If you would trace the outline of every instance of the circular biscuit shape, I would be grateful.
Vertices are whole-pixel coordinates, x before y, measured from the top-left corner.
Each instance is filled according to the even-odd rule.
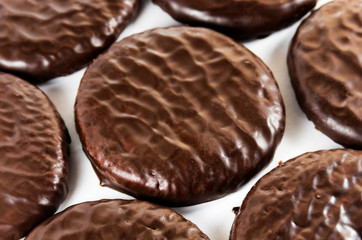
[[[129,37],[114,45],[88,68],[80,84],[75,106],[76,126],[85,151],[90,159],[103,185],[111,187],[139,198],[169,205],[188,205],[215,199],[235,190],[270,161],[284,131],[284,107],[278,86],[270,71],[263,62],[244,47],[225,36],[208,29],[179,26],[175,27],[155,29]]]
[[[30,231],[33,227],[53,214],[64,199],[68,191],[67,185],[68,179],[68,166],[69,152],[68,145],[70,141],[65,125],[51,102],[40,89],[12,75],[0,73],[0,191],[0,238],[8,240],[20,238]]]
[[[285,28],[298,20],[313,8],[316,4],[316,0],[221,0],[153,0],[154,3],[158,5],[175,19],[181,22],[197,26],[202,26],[211,28],[229,35],[238,39],[245,39],[259,37],[264,37],[275,31]]]
[[[64,239],[71,240],[123,240],[141,239],[145,240],[149,239],[170,240],[174,239],[207,240],[209,239],[196,225],[182,217],[182,216],[170,209],[146,202],[137,200],[101,200],[99,201],[87,202],[72,206],[62,212],[55,215],[44,222],[32,231],[25,240],[60,240]]]
[[[286,162],[273,170],[260,179],[247,195],[234,222],[230,240],[237,240],[256,239],[260,240],[279,239],[290,240],[294,239],[343,240],[357,240],[362,238],[362,199],[361,195],[362,189],[362,151],[339,149],[307,153]]]
[[[0,4],[0,70],[18,75],[31,82],[39,83],[55,77],[69,74],[83,67],[116,40],[120,33],[135,15],[138,4],[138,0],[54,0],[2,0]]]
[[[288,63],[291,79],[299,104],[310,120],[314,123],[316,128],[338,143],[350,148],[362,149],[362,24],[362,0],[351,0],[349,1],[334,1],[323,6],[303,22],[297,31],[291,44],[288,56]]]

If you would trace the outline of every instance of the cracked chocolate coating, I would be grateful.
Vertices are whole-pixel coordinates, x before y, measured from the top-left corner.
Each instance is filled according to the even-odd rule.
[[[54,0],[1,0],[0,5],[0,70],[18,75],[31,82],[42,82],[55,77],[69,74],[83,67],[112,43],[113,43],[135,14],[138,4],[138,0]]]
[[[290,239],[347,240],[358,240],[362,238],[362,151],[341,149],[307,153],[286,162],[260,179],[247,195],[234,222],[230,240],[258,239],[258,240],[281,239],[286,240]]]
[[[160,6],[163,10],[167,12],[175,19],[181,22],[197,26],[209,27],[238,39],[243,39],[259,37],[263,37],[273,32],[286,27],[298,20],[313,8],[316,4],[316,0],[221,0],[153,0],[154,3]]]
[[[12,75],[0,73],[0,201],[0,240],[16,240],[22,237],[36,225],[52,215],[67,195],[68,169],[69,152],[68,145],[70,141],[65,125],[51,102],[42,91],[30,84]]]
[[[301,24],[291,44],[288,56],[288,65],[292,82],[299,104],[310,120],[314,123],[316,128],[338,143],[351,148],[362,149],[362,24],[362,0],[351,0],[349,1],[334,1],[323,6]]]
[[[40,225],[30,233],[26,240],[61,240],[65,239],[70,240],[122,240],[141,239],[176,240],[180,239],[197,240],[206,240],[210,239],[206,235],[202,233],[198,227],[175,212],[170,209],[146,202],[135,200],[99,200],[101,201],[87,202],[72,206],[61,213],[57,214]]]
[[[88,68],[80,84],[75,106],[76,126],[85,151],[92,163],[103,185],[116,189],[142,199],[146,199],[169,205],[185,205],[194,204],[215,199],[235,190],[270,161],[284,131],[284,107],[280,92],[273,75],[263,62],[244,47],[225,36],[208,29],[179,26],[152,30],[129,37],[114,45]]]

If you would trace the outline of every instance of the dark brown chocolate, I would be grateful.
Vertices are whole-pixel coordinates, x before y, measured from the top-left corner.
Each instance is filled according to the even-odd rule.
[[[0,70],[18,75],[29,81],[39,83],[55,77],[69,74],[83,67],[112,43],[113,43],[135,14],[138,4],[138,0],[64,0],[39,0],[35,1],[21,0],[6,0],[0,2]]]
[[[40,89],[12,75],[0,73],[0,201],[0,240],[16,240],[22,237],[36,225],[52,215],[56,210],[67,194],[68,168],[69,151],[68,146],[70,139],[64,124],[53,105]]]
[[[302,23],[295,35],[290,47],[288,58],[289,71],[293,85],[299,104],[310,120],[314,123],[316,128],[338,143],[351,148],[362,149],[362,14],[362,0],[350,0],[348,1],[334,1],[323,6]]]
[[[85,151],[92,163],[100,179],[102,184],[142,199],[146,199],[169,205],[188,205],[216,199],[234,191],[269,162],[284,132],[284,107],[278,86],[272,74],[262,61],[245,48],[228,37],[208,29],[179,26],[152,30],[129,37],[114,45],[88,68],[81,82],[75,105],[76,126]]]
[[[230,240],[248,240],[252,239],[265,240],[275,239],[292,240],[298,239],[339,240],[362,240],[362,151],[337,149],[339,150],[329,150],[307,153],[286,162],[261,178],[251,190],[245,199],[234,222]]]
[[[196,240],[207,240],[209,239],[196,225],[182,217],[182,216],[170,209],[146,202],[135,200],[99,200],[101,201],[87,202],[72,206],[62,212],[55,215],[34,229],[25,240],[91,240],[130,240],[135,239],[150,240],[154,239],[161,240],[177,240],[181,239]]]
[[[202,26],[211,28],[229,35],[238,39],[246,39],[266,36],[271,33],[286,27],[297,21],[315,6],[317,0],[220,0],[153,0],[154,3],[158,5],[175,19],[181,22],[196,26]]]

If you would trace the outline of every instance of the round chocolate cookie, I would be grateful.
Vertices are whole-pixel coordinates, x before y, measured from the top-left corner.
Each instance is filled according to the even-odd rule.
[[[62,120],[53,105],[43,92],[34,86],[12,75],[0,73],[0,182],[0,239],[15,240],[20,238],[30,231],[33,227],[53,214],[64,199],[68,191],[67,185],[68,179],[68,166],[69,152],[68,145],[70,141],[68,133]]]
[[[179,239],[200,240],[208,240],[209,238],[194,224],[187,220],[177,213],[170,209],[146,202],[135,200],[99,200],[101,201],[87,202],[72,206],[62,212],[55,215],[44,222],[32,231],[25,240],[61,240],[65,239],[70,240],[130,240],[135,239],[150,240],[154,239],[165,240]]]
[[[81,82],[75,106],[76,126],[85,151],[88,155],[100,179],[102,184],[132,195],[136,197],[170,205],[185,205],[194,204],[218,198],[236,189],[270,161],[284,131],[284,105],[276,82],[272,74],[262,61],[245,48],[228,37],[208,29],[178,26],[176,27],[155,29],[129,37],[114,45],[88,68]]]
[[[117,39],[120,33],[130,21],[135,14],[138,4],[138,0],[40,0],[2,0],[0,4],[0,70],[18,75],[29,81],[39,83],[55,77],[69,74],[83,67]]]
[[[243,39],[259,37],[263,37],[273,32],[286,27],[298,20],[315,6],[317,0],[221,0],[153,0],[154,3],[158,5],[175,19],[181,22],[197,26],[202,26],[211,28],[229,35],[238,39]]]
[[[347,1],[334,1],[323,6],[315,12],[301,24],[291,44],[288,56],[289,71],[293,85],[299,104],[310,120],[314,122],[316,128],[338,143],[351,148],[362,149],[362,0],[349,0]]]
[[[261,178],[251,190],[245,199],[234,222],[230,240],[246,240],[253,239],[264,240],[275,239],[292,240],[296,239],[341,240],[362,240],[362,151],[352,150],[329,150],[307,153],[286,162]]]

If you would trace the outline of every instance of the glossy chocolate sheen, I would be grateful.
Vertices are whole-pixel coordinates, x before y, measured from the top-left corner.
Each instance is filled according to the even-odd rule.
[[[188,205],[215,199],[235,190],[270,161],[284,131],[284,105],[276,82],[272,74],[262,61],[242,46],[225,36],[208,29],[179,26],[152,30],[129,37],[114,45],[88,68],[81,82],[75,106],[76,124],[84,149],[91,161],[103,185],[108,186],[142,199],[146,199],[169,205]]]
[[[238,39],[245,39],[259,37],[263,37],[275,31],[286,27],[298,20],[313,8],[316,4],[316,0],[220,0],[153,0],[154,3],[158,5],[175,19],[181,22],[197,26],[202,26],[212,28]]]
[[[113,43],[135,14],[138,4],[138,0],[40,0],[1,0],[0,5],[0,70],[18,75],[29,81],[39,83],[55,77],[69,74],[83,67],[112,43]]]
[[[350,0],[348,1],[334,1],[323,6],[301,24],[291,44],[288,57],[288,63],[290,75],[299,104],[310,120],[314,122],[316,128],[338,143],[351,148],[362,149],[362,0]]]
[[[146,202],[135,200],[99,200],[101,201],[87,202],[72,206],[41,224],[30,233],[26,240],[70,240],[130,240],[135,239],[150,240],[154,239],[161,240],[177,240],[181,239],[194,240],[206,240],[210,239],[206,235],[202,233],[198,227],[175,212],[170,209]]]
[[[22,237],[36,225],[50,216],[54,213],[67,194],[69,152],[68,145],[70,141],[68,133],[62,120],[50,101],[41,90],[26,82],[12,75],[0,73],[0,201],[0,240],[16,240]]]
[[[317,239],[322,240],[357,240],[362,239],[362,151],[337,149],[306,153],[289,161],[278,167],[260,179],[247,195],[234,222],[230,240],[247,240],[251,239],[266,240],[275,239],[292,240],[296,239],[305,240]]]

